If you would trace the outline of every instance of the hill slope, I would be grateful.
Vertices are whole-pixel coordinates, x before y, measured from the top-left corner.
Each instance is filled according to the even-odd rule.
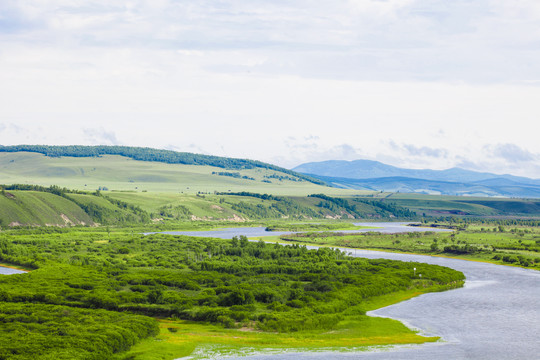
[[[81,225],[93,225],[94,223],[90,216],[74,202],[60,196],[50,193],[34,191],[4,191],[0,196],[0,224],[2,227],[11,226],[39,226],[43,225],[54,226]]]
[[[122,156],[136,160],[157,162],[171,164],[196,165],[203,165],[226,169],[253,169],[257,168],[273,170],[290,175],[295,178],[322,185],[323,183],[318,180],[296,172],[270,164],[254,160],[222,157],[190,153],[159,149],[136,147],[120,146],[83,146],[79,145],[65,146],[33,145],[18,145],[14,146],[0,146],[0,152],[26,152],[39,153],[49,157],[99,157],[105,155],[117,155]]]
[[[211,165],[176,164],[157,161],[149,161],[135,160],[129,157],[117,155],[102,155],[94,157],[56,156],[48,156],[35,152],[0,152],[0,184],[29,184],[47,186],[55,185],[72,189],[92,191],[105,188],[110,190],[167,192],[182,193],[244,191],[290,195],[304,195],[331,190],[326,186],[318,184],[321,180],[312,181],[306,176],[276,167],[248,166],[244,168],[223,168]],[[338,189],[332,189],[336,193],[344,193]]]

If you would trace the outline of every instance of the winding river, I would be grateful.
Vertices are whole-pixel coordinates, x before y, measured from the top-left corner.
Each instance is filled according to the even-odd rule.
[[[371,316],[383,316],[397,319],[427,335],[442,337],[440,342],[417,345],[376,348],[361,352],[349,353],[334,352],[263,354],[244,357],[230,357],[226,359],[251,360],[273,360],[282,359],[299,360],[358,359],[418,359],[422,360],[443,359],[534,359],[540,358],[540,272],[534,270],[439,257],[356,250],[351,256],[421,262],[449,267],[463,272],[467,279],[464,288],[438,293],[429,293],[407,301],[371,312]],[[200,232],[168,232],[171,234],[228,238],[238,235],[253,237],[281,234],[276,232],[267,232],[262,228],[232,228],[218,231]],[[437,229],[414,227],[407,227],[402,223],[361,223],[357,225],[382,227],[379,229],[359,229],[352,232],[375,231],[391,233],[417,231],[441,231]]]
[[[443,339],[436,343],[411,346],[400,346],[353,353],[294,353],[275,355],[259,355],[239,358],[245,360],[307,359],[311,360],[336,359],[528,359],[537,359],[540,354],[540,272],[532,270],[460,260],[427,256],[398,254],[356,250],[356,256],[371,258],[384,258],[397,260],[422,262],[450,267],[463,272],[468,277],[464,288],[438,293],[429,293],[407,301],[368,313],[373,316],[383,316],[397,319],[427,335],[439,336]]]

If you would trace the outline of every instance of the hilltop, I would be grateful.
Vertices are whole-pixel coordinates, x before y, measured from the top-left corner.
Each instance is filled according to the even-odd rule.
[[[48,186],[55,185],[72,189],[91,191],[102,189],[133,192],[149,191],[183,193],[241,191],[286,194],[305,194],[322,192],[329,188],[321,181],[274,165],[252,160],[228,158],[155,149],[145,148],[110,146],[60,146],[20,145],[18,146],[0,146],[0,184],[26,184]]]

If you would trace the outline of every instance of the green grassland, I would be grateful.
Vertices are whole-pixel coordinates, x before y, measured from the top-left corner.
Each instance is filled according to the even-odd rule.
[[[3,186],[0,192],[0,199],[3,205],[0,215],[0,223],[3,227],[24,226],[38,226],[107,225],[128,225],[151,228],[168,229],[190,227],[191,222],[208,222],[210,227],[223,224],[240,223],[263,225],[262,220],[273,220],[282,223],[290,222],[311,223],[310,227],[315,226],[313,220],[327,220],[336,221],[340,219],[352,220],[363,218],[377,218],[386,219],[415,215],[402,208],[389,206],[388,204],[376,203],[353,205],[346,200],[324,196],[323,200],[318,196],[298,197],[248,193],[189,194],[155,193],[144,192],[138,193],[97,191],[92,193],[71,190],[55,186],[49,187],[16,184]],[[342,223],[339,228],[350,227],[353,225]],[[329,229],[336,225],[317,225]]]
[[[321,194],[348,199],[356,206],[358,213],[375,219],[386,217],[386,213],[378,213],[379,209],[365,201],[377,201],[381,203],[392,203],[414,211],[419,216],[527,216],[532,217],[540,215],[540,202],[535,200],[477,198],[374,192],[340,189],[319,185],[272,168],[258,167],[229,169],[207,165],[172,164],[156,161],[142,161],[118,155],[104,155],[100,157],[53,157],[31,152],[0,152],[0,184],[28,184],[48,186],[54,185],[75,190],[92,192],[101,188],[108,197],[138,206],[150,213],[164,213],[183,220],[218,219],[235,221],[256,217],[252,208],[260,203],[267,205],[275,201],[260,201],[256,199],[225,197],[225,203],[215,203],[223,198],[212,196],[216,193],[234,193],[245,192],[286,196],[292,197],[298,206],[318,211],[317,204],[321,201],[305,197],[310,194]],[[336,218],[349,216],[351,211],[337,210],[327,211],[324,216]],[[281,210],[272,214],[277,218],[288,217]],[[249,206],[241,209],[240,201]],[[304,215],[314,217],[308,210]],[[271,211],[263,217],[270,217]],[[232,174],[236,177],[219,174]]]
[[[145,191],[163,193],[185,193],[192,194],[200,192],[208,193],[234,191],[246,191],[287,195],[304,195],[320,192],[329,192],[333,194],[347,194],[351,191],[322,186],[300,179],[291,182],[292,176],[272,169],[258,168],[235,170],[226,170],[214,166],[200,165],[171,164],[152,161],[138,161],[126,157],[111,155],[105,155],[101,157],[48,157],[41,154],[24,152],[0,153],[0,183],[7,184],[21,183],[47,186],[55,185],[72,189],[93,191],[104,187],[110,190],[140,192]],[[255,180],[212,174],[224,172],[237,173]]]
[[[515,216],[540,217],[540,200],[536,199],[510,199],[478,197],[465,197],[438,195],[408,194],[401,193],[380,193],[373,196],[394,202],[398,205],[405,207],[421,215],[432,216],[436,217],[453,215],[493,217],[502,216]]]
[[[0,225],[4,227],[8,226],[25,225],[41,225],[56,226],[79,225],[93,225],[94,223],[91,217],[76,204],[69,200],[53,194],[35,191],[8,191],[0,196]]]

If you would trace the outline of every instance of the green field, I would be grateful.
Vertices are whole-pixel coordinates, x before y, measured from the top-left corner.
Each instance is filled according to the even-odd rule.
[[[442,217],[457,215],[458,216],[488,217],[511,216],[540,217],[540,199],[513,199],[478,197],[467,197],[436,195],[411,194],[399,193],[386,193],[377,195],[388,200],[417,212],[419,215],[426,214],[427,216]]]
[[[310,194],[325,194],[330,196],[347,198],[355,205],[359,213],[374,219],[388,216],[365,202],[374,201],[396,204],[415,212],[418,217],[431,217],[465,216],[480,217],[521,216],[540,217],[540,202],[536,200],[460,197],[374,192],[340,189],[319,185],[277,170],[262,167],[230,169],[206,165],[171,164],[155,161],[141,161],[118,155],[104,155],[100,157],[50,157],[38,153],[22,152],[0,152],[0,184],[27,184],[48,186],[53,185],[75,190],[93,192],[100,188],[108,197],[138,206],[150,213],[156,214],[155,219],[172,217],[158,215],[164,213],[183,220],[217,219],[234,221],[261,216],[254,214],[252,208],[241,208],[237,203],[242,202],[252,207],[260,202],[256,199],[226,197],[226,203],[218,203],[222,197],[215,197],[214,193],[232,193],[245,192],[289,196],[301,207],[314,209],[318,201],[305,197]],[[329,218],[349,217],[351,211],[337,210],[326,213]],[[288,216],[281,211],[272,215],[279,218]],[[238,177],[217,175],[222,173],[233,174]],[[304,217],[315,217],[307,211]],[[272,213],[268,213],[262,217],[270,217]],[[271,202],[265,201],[265,206]]]
[[[133,160],[127,157],[107,155],[100,157],[49,157],[35,153],[18,152],[16,153],[0,153],[0,184],[30,184],[47,186],[55,185],[72,189],[94,191],[100,188],[121,191],[187,194],[238,191],[245,191],[286,195],[307,195],[313,193],[328,192],[332,194],[349,194],[358,192],[317,185],[306,181],[292,181],[287,179],[290,175],[267,169],[260,168],[237,170],[227,170],[211,166],[172,164]],[[254,180],[215,175],[213,172],[237,172]],[[271,175],[284,176],[284,180],[263,178]],[[261,182],[266,179],[272,183]]]

